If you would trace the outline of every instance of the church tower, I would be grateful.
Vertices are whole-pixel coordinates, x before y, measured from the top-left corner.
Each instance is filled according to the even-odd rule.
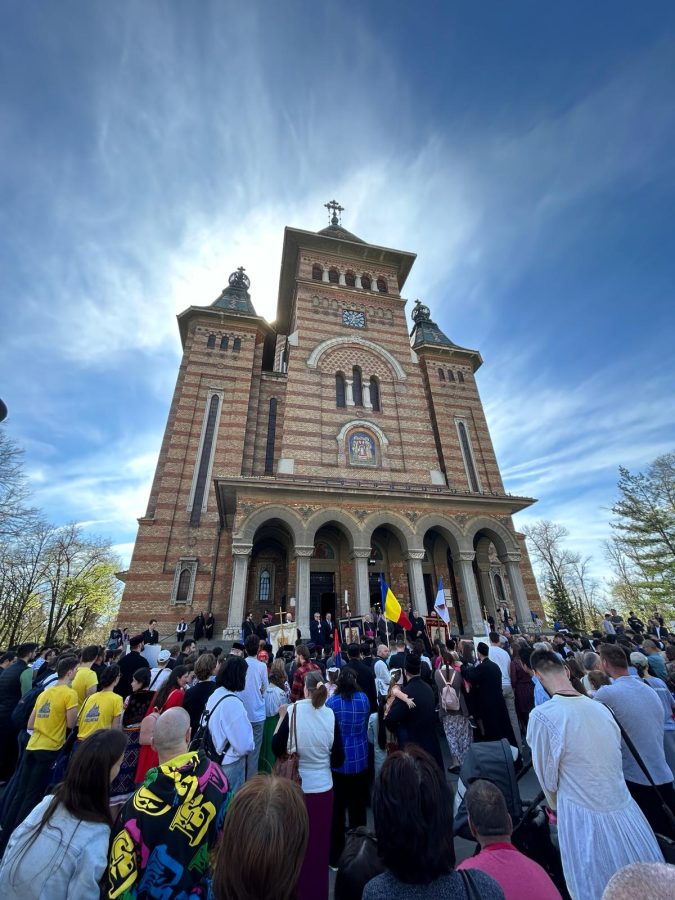
[[[416,255],[367,243],[342,226],[340,205],[331,200],[328,226],[318,232],[285,229],[276,320],[271,326],[255,312],[244,269],[231,274],[228,286],[209,307],[190,307],[178,316],[183,356],[146,514],[139,522],[139,531],[125,587],[119,622],[141,626],[153,615],[167,634],[179,618],[213,610],[217,634],[235,638],[246,612],[291,610],[304,633],[314,612],[364,616],[379,599],[379,575],[383,575],[400,601],[424,615],[431,608],[442,577],[454,628],[467,633],[483,633],[483,620],[505,609],[526,628],[533,610],[543,615],[522,536],[515,533],[510,516],[535,501],[505,493],[475,379],[482,360],[479,352],[456,345],[434,324],[429,307],[416,301],[409,330],[402,291]]]

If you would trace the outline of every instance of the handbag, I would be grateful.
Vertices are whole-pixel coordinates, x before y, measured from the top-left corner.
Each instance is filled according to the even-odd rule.
[[[273,774],[279,777],[287,778],[301,787],[302,779],[299,770],[299,760],[297,734],[297,710],[294,705],[291,711],[289,711],[290,724],[289,729],[289,735],[291,739],[291,745],[295,747],[294,751],[285,753],[277,759],[273,768]]]

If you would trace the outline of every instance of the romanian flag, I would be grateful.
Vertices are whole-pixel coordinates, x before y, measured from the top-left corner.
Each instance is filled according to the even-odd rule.
[[[343,662],[340,649],[340,645],[339,630],[337,624],[334,627],[334,664],[337,668],[341,668],[343,666]]]
[[[382,601],[382,608],[384,617],[399,625],[405,630],[412,630],[412,625],[395,596],[384,580],[383,576],[380,573],[380,582]]]

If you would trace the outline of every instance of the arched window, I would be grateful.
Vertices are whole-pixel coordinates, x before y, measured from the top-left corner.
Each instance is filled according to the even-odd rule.
[[[379,292],[388,293],[388,288],[385,279],[381,277],[377,279],[377,289]]]
[[[216,347],[215,346],[216,337],[214,333],[210,334],[209,335],[207,341],[207,348],[211,349]]]
[[[259,602],[269,602],[271,590],[271,574],[268,568],[264,568],[260,573],[259,577],[258,594],[258,598]]]
[[[363,274],[361,280],[362,288],[366,290],[371,290],[371,283],[372,285],[371,279],[369,275]]]
[[[444,368],[439,367],[438,370],[438,376],[440,381],[445,381],[445,373],[443,369]]]
[[[342,373],[336,373],[335,379],[336,383],[336,408],[343,408],[346,406],[345,391],[345,379]]]
[[[503,583],[500,573],[495,573],[494,577],[494,581],[496,590],[497,598],[502,609],[507,606]]]
[[[355,274],[352,272],[346,272],[345,278],[346,286],[351,287],[355,287],[356,282],[355,279]]]
[[[222,338],[221,336],[220,346],[220,350],[228,350],[229,340],[228,336],[223,336]]]
[[[186,604],[188,602],[191,583],[191,570],[185,567],[181,572],[179,578],[178,586],[176,594],[176,603]]]
[[[271,398],[269,404],[269,410],[267,436],[266,444],[265,465],[265,474],[273,474],[276,425],[277,409],[277,398]]]
[[[448,381],[452,382],[456,381],[455,380],[454,372],[452,370],[448,369],[447,371],[447,375]]]
[[[464,459],[470,490],[475,492],[479,492],[480,488],[475,468],[468,435],[464,422],[460,421],[457,424],[461,445],[462,452]]]
[[[370,397],[373,411],[380,411],[380,399],[379,384],[376,377],[371,377],[370,382]]]
[[[323,267],[318,264],[314,264],[312,268],[312,280],[322,281],[323,275]]]
[[[353,397],[355,406],[363,406],[362,377],[361,369],[357,366],[353,366]]]
[[[204,501],[204,497],[207,486],[207,479],[211,461],[220,399],[217,394],[213,394],[210,399],[201,453],[199,461],[193,501],[190,518],[190,526],[199,526]]]
[[[464,376],[462,372],[460,371],[458,371],[457,376],[458,380],[460,383],[464,383]]]
[[[233,342],[233,346],[232,348],[233,352],[237,353],[240,352],[241,348],[241,339],[239,338],[235,338]]]
[[[337,269],[331,268],[329,271],[329,282],[333,284],[339,284],[339,274]]]

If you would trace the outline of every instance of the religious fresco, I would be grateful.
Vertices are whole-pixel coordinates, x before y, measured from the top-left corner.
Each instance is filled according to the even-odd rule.
[[[370,466],[374,467],[378,465],[376,444],[374,438],[368,433],[364,431],[354,431],[349,435],[348,444],[348,456],[350,465],[363,466]]]

